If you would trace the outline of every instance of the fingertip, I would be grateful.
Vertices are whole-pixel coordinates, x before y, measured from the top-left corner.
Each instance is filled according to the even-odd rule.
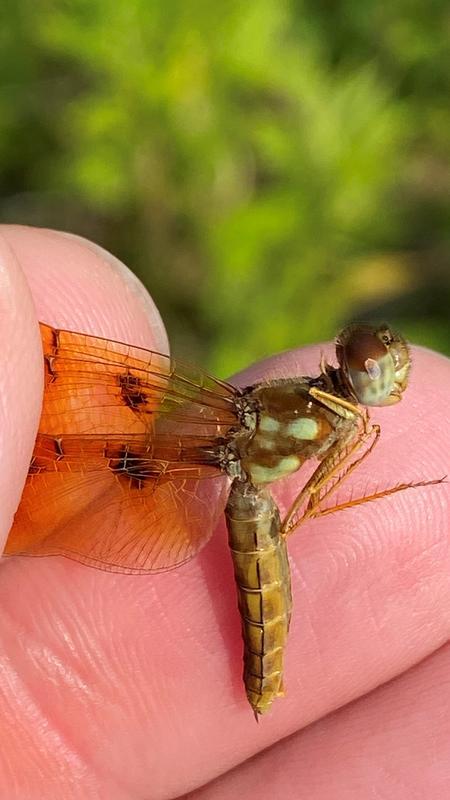
[[[40,415],[43,383],[42,351],[34,304],[24,273],[7,240],[0,235],[0,318],[2,350],[2,367],[0,383],[0,456],[3,467],[0,473],[0,545],[4,544],[20,498],[30,461]]]
[[[73,234],[50,230],[8,225],[2,228],[3,234],[21,265],[29,284],[39,319],[56,327],[85,332],[145,347],[160,352],[168,352],[168,340],[161,317],[152,299],[139,279],[118,259],[96,244]]]
[[[0,475],[0,535],[5,540],[21,495],[31,457],[41,410],[43,377],[42,352],[38,321],[44,321],[57,327],[83,331],[164,352],[168,352],[168,342],[159,312],[140,281],[116,258],[98,246],[80,237],[51,230],[9,225],[0,227],[0,265],[1,287],[0,297],[3,366],[1,382],[1,415],[0,455],[5,466]]]

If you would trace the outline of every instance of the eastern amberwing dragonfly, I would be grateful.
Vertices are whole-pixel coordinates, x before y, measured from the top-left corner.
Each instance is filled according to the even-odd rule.
[[[48,556],[61,555],[102,570],[134,574],[166,571],[189,561],[205,545],[224,507],[235,574],[244,643],[244,679],[247,696],[256,716],[267,711],[275,698],[283,694],[283,656],[291,614],[291,591],[286,539],[303,521],[409,488],[439,481],[406,484],[331,507],[326,501],[376,445],[381,429],[370,421],[367,407],[392,405],[400,400],[408,380],[410,357],[405,340],[386,326],[349,326],[336,339],[337,367],[322,360],[318,376],[275,380],[240,389],[173,361],[172,357],[89,335],[60,330],[41,324],[45,369],[45,387],[42,415],[25,489],[4,551],[8,555]],[[311,457],[319,463],[283,520],[268,488],[275,481],[294,472]]]

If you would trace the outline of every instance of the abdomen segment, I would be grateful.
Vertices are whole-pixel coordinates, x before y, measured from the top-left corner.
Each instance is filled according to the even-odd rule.
[[[292,602],[291,597],[290,572],[285,542],[280,533],[280,520],[278,508],[267,490],[254,488],[250,483],[234,480],[226,509],[226,516],[237,587],[239,609],[241,614],[244,645],[244,679],[248,700],[257,715],[268,711],[274,699],[283,694],[283,655],[288,633]]]

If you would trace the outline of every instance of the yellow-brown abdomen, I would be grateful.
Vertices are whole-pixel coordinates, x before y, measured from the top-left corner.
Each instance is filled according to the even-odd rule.
[[[250,483],[234,480],[226,510],[229,541],[233,559],[244,643],[244,680],[248,699],[256,714],[266,713],[275,698],[283,694],[283,655],[288,632],[292,604],[291,595],[289,563],[284,539],[280,536],[280,520],[278,508],[267,490],[254,488]]]

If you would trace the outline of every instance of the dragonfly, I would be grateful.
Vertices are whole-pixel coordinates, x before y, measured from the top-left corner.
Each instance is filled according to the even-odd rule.
[[[370,420],[369,407],[397,404],[407,387],[411,361],[407,342],[387,326],[350,325],[336,337],[336,366],[321,360],[317,375],[273,380],[239,388],[156,352],[86,334],[60,330],[40,322],[45,372],[45,385],[41,420],[24,490],[5,549],[5,556],[63,556],[97,569],[135,575],[163,572],[189,562],[207,542],[224,509],[242,624],[245,691],[256,718],[269,710],[275,698],[284,695],[283,665],[292,607],[291,583],[286,541],[305,521],[409,488],[438,482],[403,483],[386,490],[330,506],[330,498],[377,445],[381,428]],[[317,466],[282,519],[271,492],[271,484],[293,473],[312,458]]]

